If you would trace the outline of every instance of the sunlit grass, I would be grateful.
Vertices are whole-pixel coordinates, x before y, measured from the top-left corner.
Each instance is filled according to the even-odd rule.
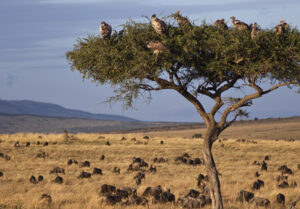
[[[10,208],[18,205],[22,208],[99,208],[99,197],[97,193],[103,183],[116,185],[117,187],[128,186],[137,188],[138,194],[142,193],[147,186],[154,186],[161,185],[171,189],[177,198],[186,195],[190,189],[197,189],[197,177],[199,173],[205,173],[204,166],[192,166],[175,163],[174,158],[186,152],[193,157],[202,157],[202,139],[183,138],[179,136],[160,137],[156,134],[149,133],[150,139],[143,139],[144,133],[134,134],[77,134],[66,139],[65,134],[26,134],[0,135],[0,152],[10,155],[12,160],[6,161],[0,157],[0,170],[5,174],[0,179],[0,203]],[[258,170],[261,174],[260,179],[265,181],[265,186],[259,191],[255,191],[255,196],[267,198],[271,201],[271,208],[281,208],[275,203],[278,192],[286,195],[286,202],[293,201],[300,193],[300,188],[278,189],[275,177],[281,173],[277,170],[280,165],[285,164],[293,170],[294,174],[289,177],[288,182],[294,180],[300,185],[300,171],[296,169],[299,163],[300,141],[293,142],[269,140],[258,140],[257,144],[237,142],[231,137],[229,140],[215,143],[213,150],[218,169],[221,174],[220,178],[221,182],[225,208],[249,208],[253,206],[241,205],[235,201],[237,194],[240,190],[251,191],[251,185],[256,179],[253,174]],[[139,187],[133,179],[134,173],[127,173],[126,169],[134,156],[143,158],[149,165],[153,163],[153,158],[158,157],[168,158],[169,162],[156,164],[158,170],[156,174],[146,173],[146,178]],[[62,185],[56,184],[52,182],[57,175],[49,173],[55,165],[66,169],[66,174],[61,176],[65,179]],[[102,168],[103,176],[93,175],[91,179],[77,179],[82,170],[92,172],[94,167]],[[268,172],[260,171],[260,167],[252,164],[254,160],[262,161],[265,155],[270,155],[272,159],[268,163]],[[76,165],[67,166],[68,159],[75,159],[80,162],[87,160],[91,162],[91,168],[80,168]],[[44,175],[44,181],[37,184],[31,184],[28,178],[32,175]],[[50,205],[40,200],[43,193],[49,193],[52,197],[53,201]],[[175,205],[154,205],[150,204],[150,208],[181,208]],[[36,158],[36,154],[41,151],[48,153],[47,159]],[[115,174],[112,169],[116,166],[121,168],[121,174]],[[13,147],[16,141],[20,142],[21,148]],[[106,157],[104,161],[98,160],[103,153]],[[120,206],[105,206],[105,208],[123,208]],[[143,144],[129,140],[134,137]],[[25,147],[25,142],[31,142],[31,147]],[[49,146],[42,146],[45,141],[49,142]],[[140,206],[131,206],[127,208],[143,208]],[[104,145],[107,141],[111,142],[111,146]],[[126,137],[127,141],[121,141],[122,136]],[[105,136],[105,139],[99,139],[99,136]],[[42,145],[36,145],[39,140]],[[162,139],[164,144],[159,144]]]

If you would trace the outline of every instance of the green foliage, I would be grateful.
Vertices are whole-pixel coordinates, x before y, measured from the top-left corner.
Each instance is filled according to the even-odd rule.
[[[113,33],[110,40],[105,40],[98,36],[91,35],[86,38],[78,39],[77,44],[74,45],[74,49],[66,54],[67,58],[70,62],[73,70],[77,70],[85,77],[101,84],[109,84],[115,88],[117,96],[112,99],[125,101],[127,106],[131,106],[133,100],[139,96],[142,89],[147,91],[165,89],[175,89],[179,86],[192,91],[201,83],[200,87],[217,86],[234,78],[244,80],[250,77],[258,78],[261,82],[265,77],[274,82],[282,82],[291,81],[295,84],[299,84],[300,78],[300,32],[294,27],[286,33],[277,37],[272,30],[261,30],[257,38],[252,41],[249,30],[221,29],[203,22],[200,26],[193,24],[192,28],[181,29],[174,22],[172,15],[167,18],[170,22],[168,35],[160,35],[155,33],[150,22],[140,23],[129,21],[124,24],[121,31]],[[152,40],[159,40],[167,46],[168,50],[160,54],[156,55],[148,48],[146,43]],[[158,82],[159,78],[165,79],[172,83],[171,77],[175,80],[174,85],[164,85]]]

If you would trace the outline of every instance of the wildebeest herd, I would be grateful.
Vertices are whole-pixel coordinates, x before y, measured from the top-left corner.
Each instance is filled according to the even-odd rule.
[[[119,177],[124,176],[131,176],[129,180],[130,184],[120,186],[120,184],[102,183],[97,190],[94,192],[97,196],[100,208],[106,205],[110,205],[123,207],[163,205],[167,208],[171,207],[196,208],[210,207],[211,203],[209,188],[209,177],[203,173],[186,177],[193,179],[193,186],[189,188],[185,187],[185,192],[177,192],[169,186],[159,184],[149,185],[145,182],[147,178],[151,178],[156,175],[165,175],[159,171],[169,166],[182,167],[183,170],[189,168],[193,169],[204,168],[204,163],[202,157],[191,157],[195,154],[184,152],[178,153],[174,156],[158,155],[149,157],[140,155],[136,156],[132,153],[131,159],[127,160],[126,166],[112,165],[111,169],[103,168],[98,165],[94,166],[95,162],[74,156],[66,160],[62,164],[54,166],[48,170],[48,177],[46,178],[51,184],[62,185],[67,184],[64,178],[72,174],[68,171],[72,168],[77,170],[76,178],[80,181],[83,179],[91,179],[97,176],[103,177],[109,173],[114,174],[117,183]],[[257,179],[248,186],[242,190],[234,192],[236,204],[243,204],[251,206],[275,208],[285,207],[297,203],[297,200],[293,202],[287,202],[287,194],[280,192],[274,193],[272,199],[261,196],[260,192],[266,185],[264,178],[269,171],[270,166],[274,167],[278,163],[273,161],[273,155],[266,155],[261,159],[255,160],[249,163],[252,168],[256,168],[256,170],[251,176]],[[272,171],[274,174],[274,186],[279,189],[287,189],[290,191],[297,188],[297,183],[294,177],[300,169],[300,164],[297,165],[297,169],[293,170],[285,164],[277,165],[277,171]],[[34,142],[17,142],[13,144],[14,153],[21,152],[30,147],[37,146],[43,147],[60,146],[56,143],[46,142],[32,143]],[[27,177],[28,181],[34,185],[41,185],[45,180],[45,175],[36,172]],[[46,164],[51,158],[51,154],[42,149],[36,153],[32,153],[34,158],[43,160]],[[55,199],[51,193],[44,192],[39,194],[40,198],[44,203],[51,204]],[[96,160],[104,164],[114,160],[106,156],[109,152],[105,154],[99,153]],[[9,161],[15,157],[4,153],[0,152],[1,164]],[[120,141],[123,143],[127,142],[139,146],[140,143],[136,143],[137,139],[128,141],[126,137],[122,137]],[[108,143],[112,146],[118,141],[110,141],[102,137],[103,146],[107,147]],[[148,142],[146,145],[143,141],[142,146],[151,147],[151,138],[148,136],[141,139]],[[159,143],[163,140],[159,139],[156,145],[162,147],[169,143]],[[0,166],[0,181],[6,174],[2,171]],[[225,139],[219,148],[225,149]],[[243,142],[243,140],[236,140],[233,144]],[[259,142],[251,143],[251,146],[256,146]],[[222,171],[218,175],[222,178]],[[106,182],[103,178],[101,182]]]

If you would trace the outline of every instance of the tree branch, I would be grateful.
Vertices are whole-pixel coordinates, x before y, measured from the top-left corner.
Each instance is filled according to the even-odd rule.
[[[229,114],[234,111],[241,107],[246,106],[251,106],[250,101],[261,96],[270,92],[282,86],[284,86],[289,85],[293,83],[293,81],[282,83],[275,85],[269,89],[265,91],[259,86],[256,84],[255,83],[256,79],[252,79],[252,80],[248,78],[249,82],[249,86],[256,90],[256,92],[252,94],[250,94],[246,96],[234,104],[229,106],[223,113],[220,120],[218,124],[218,126],[224,130],[226,128],[233,123],[235,120],[231,122],[228,123],[229,125],[226,125],[226,121]]]

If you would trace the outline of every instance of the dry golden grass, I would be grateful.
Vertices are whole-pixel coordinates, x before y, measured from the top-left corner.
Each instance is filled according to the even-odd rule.
[[[12,160],[6,161],[0,157],[0,169],[4,174],[0,179],[0,208],[62,208],[66,209],[93,208],[124,208],[119,205],[115,206],[100,206],[97,192],[103,183],[116,185],[117,187],[126,186],[131,186],[138,189],[138,194],[142,193],[147,186],[155,186],[160,185],[170,188],[177,198],[186,195],[190,189],[197,189],[197,177],[199,173],[206,173],[203,166],[192,166],[175,163],[174,158],[186,152],[193,157],[202,157],[202,140],[182,135],[163,132],[149,133],[115,134],[103,134],[107,139],[97,139],[102,134],[77,134],[75,140],[65,140],[63,134],[50,134],[46,135],[36,134],[26,134],[0,135],[0,152],[10,155]],[[271,209],[281,208],[275,204],[276,194],[283,193],[286,197],[286,203],[294,200],[300,195],[300,170],[297,170],[297,166],[300,162],[300,141],[293,142],[269,140],[258,140],[258,144],[236,142],[235,137],[231,137],[226,141],[215,143],[213,150],[218,170],[222,175],[220,177],[225,208],[232,209],[254,208],[256,207],[240,204],[235,201],[237,194],[240,190],[251,191],[251,185],[256,179],[253,174],[258,170],[262,175],[258,178],[265,182],[265,186],[259,191],[255,191],[255,196],[267,198],[271,201]],[[156,174],[146,173],[146,178],[139,187],[133,180],[134,173],[127,173],[126,169],[131,162],[133,156],[140,157],[150,164],[153,164],[153,157],[162,157],[170,159],[167,163],[155,164],[158,170]],[[278,166],[285,164],[294,171],[294,175],[290,175],[288,179],[289,184],[293,179],[298,183],[299,187],[284,189],[277,189],[277,183],[274,179],[279,173]],[[55,165],[66,169],[66,175],[60,175],[65,179],[62,185],[51,182],[57,175],[48,173]],[[102,168],[103,176],[94,175],[89,179],[77,179],[82,170],[92,172],[94,167]],[[255,160],[263,161],[265,155],[270,155],[272,159],[268,163],[268,172],[262,172],[258,166],[251,164]],[[67,161],[71,158],[80,162],[87,160],[91,162],[91,168],[80,168],[76,165],[67,166]],[[44,175],[44,181],[37,184],[30,183],[28,178],[32,175]],[[53,201],[50,205],[41,201],[41,196],[45,192],[52,196]],[[163,205],[154,205],[150,204],[150,208],[181,208],[171,204]],[[43,151],[49,155],[46,159],[36,158],[36,153]],[[115,166],[121,167],[121,175],[111,172]],[[148,144],[137,144],[129,139],[136,136],[137,141],[148,142]],[[49,146],[36,145],[37,141],[49,141]],[[20,142],[21,148],[13,147],[16,141]],[[103,153],[106,157],[104,161],[98,160]],[[150,140],[142,139],[144,135],[150,135]],[[31,147],[24,147],[27,141],[31,142]],[[128,137],[127,141],[120,141],[122,136]],[[111,142],[111,146],[104,145],[107,140]],[[144,208],[140,206],[130,206],[129,208]],[[202,132],[193,129],[191,133]],[[163,138],[164,144],[159,144]],[[224,147],[220,146],[224,142]]]

